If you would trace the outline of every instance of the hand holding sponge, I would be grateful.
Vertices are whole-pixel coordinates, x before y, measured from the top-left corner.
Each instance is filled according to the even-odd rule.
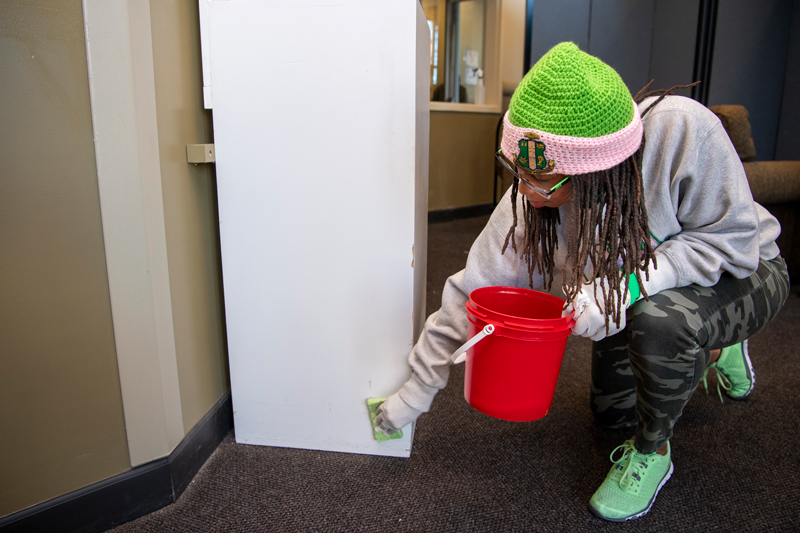
[[[373,427],[374,436],[378,442],[382,442],[393,439],[398,439],[402,437],[402,433],[401,428],[411,423],[420,416],[422,412],[407,405],[396,393],[388,398],[371,398],[367,400],[367,404]]]

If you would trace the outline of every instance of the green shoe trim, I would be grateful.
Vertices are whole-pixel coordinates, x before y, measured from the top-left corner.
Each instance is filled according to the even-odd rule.
[[[604,481],[591,498],[589,504],[590,510],[599,517],[610,521],[621,522],[641,517],[650,510],[660,490],[671,476],[673,469],[670,447],[667,443],[667,453],[662,456],[657,453],[643,454],[636,451],[633,440],[628,440],[611,453],[610,458],[614,464]],[[614,455],[621,450],[623,455],[618,459],[614,459]]]
[[[715,362],[708,365],[705,370],[702,378],[706,392],[708,394],[707,376],[710,370],[714,370],[717,375],[717,390],[721,401],[723,401],[721,389],[725,389],[728,396],[734,399],[743,399],[751,393],[755,384],[755,377],[751,361],[749,357],[748,341],[746,340],[741,343],[722,349],[719,359]]]

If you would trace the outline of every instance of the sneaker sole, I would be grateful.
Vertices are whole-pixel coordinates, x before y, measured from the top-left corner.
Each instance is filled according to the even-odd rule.
[[[737,396],[731,396],[729,393],[728,396],[732,399],[737,400],[741,400],[746,398],[753,391],[755,384],[756,380],[753,367],[752,362],[749,356],[749,340],[745,340],[742,344],[742,349],[744,357],[748,370],[751,382],[750,387],[744,394]]]
[[[648,513],[655,501],[657,496],[661,489],[670,478],[674,470],[674,465],[671,460],[669,470],[661,481],[647,507],[642,511],[636,514],[621,518],[611,518],[603,515],[590,504],[589,507],[590,511],[598,517],[608,521],[617,522],[623,522],[639,518]]]

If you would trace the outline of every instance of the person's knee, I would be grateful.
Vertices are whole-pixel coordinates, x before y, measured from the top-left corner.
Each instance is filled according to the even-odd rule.
[[[651,298],[651,302],[638,302],[629,337],[629,357],[639,393],[647,404],[672,395],[683,396],[676,393],[676,389],[694,390],[702,375],[708,356],[705,346],[708,342],[708,331],[700,314],[702,310],[698,305],[683,297],[680,291],[666,291]]]
[[[677,291],[665,291],[651,297],[649,301],[642,300],[636,303],[633,310],[633,316],[628,326],[629,330],[630,356],[634,358],[642,354],[661,354],[668,357],[696,352],[701,343],[704,332],[704,324],[697,305],[684,297]]]

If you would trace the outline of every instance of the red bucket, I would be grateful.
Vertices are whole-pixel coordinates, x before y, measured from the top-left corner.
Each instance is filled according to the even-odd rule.
[[[468,336],[471,340],[462,349],[473,343],[466,352],[465,399],[476,410],[493,417],[510,421],[531,421],[544,417],[550,410],[568,337],[574,324],[572,314],[561,317],[564,301],[560,298],[534,290],[510,287],[486,287],[473,290],[466,305],[468,319],[470,323]]]

